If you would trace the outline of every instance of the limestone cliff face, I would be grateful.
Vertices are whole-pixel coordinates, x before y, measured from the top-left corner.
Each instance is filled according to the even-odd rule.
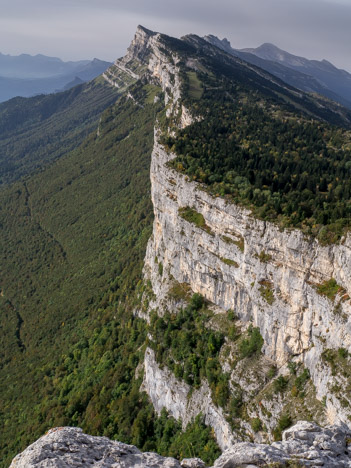
[[[144,271],[146,281],[150,279],[155,299],[149,300],[149,312],[155,308],[160,315],[167,310],[175,312],[182,304],[169,297],[169,292],[173,282],[185,284],[194,292],[200,293],[221,312],[233,309],[243,324],[251,323],[259,328],[264,340],[264,355],[284,371],[287,362],[293,359],[308,368],[315,386],[317,399],[324,402],[326,419],[330,422],[344,422],[350,425],[351,411],[347,377],[325,358],[325,350],[351,349],[351,235],[344,239],[339,245],[323,246],[315,240],[307,238],[298,230],[281,230],[273,224],[255,219],[249,211],[206,192],[204,187],[171,168],[168,163],[176,156],[163,149],[156,130],[151,166],[152,197],[155,215],[153,234],[148,244]],[[162,88],[165,98],[166,114],[175,126],[184,127],[195,121],[191,111],[182,104],[181,64],[176,52],[166,47],[166,37],[138,26],[135,37],[124,58],[117,60],[104,77],[116,86],[126,86],[141,77]],[[237,437],[225,429],[228,425],[221,411],[211,405],[209,389],[204,381],[191,411],[183,396],[189,394],[189,389],[184,383],[175,381],[167,369],[160,369],[149,351],[145,359],[144,387],[159,412],[165,406],[175,418],[181,418],[184,424],[199,412],[203,412],[207,422],[213,426],[223,449]],[[231,369],[230,364],[224,360],[222,364],[226,372],[231,372],[231,382],[238,383],[247,394],[254,394],[255,382],[238,382],[238,369]],[[321,293],[320,285],[332,279],[340,286],[338,294],[330,299]],[[187,207],[203,217],[202,227],[188,221],[182,212]],[[276,424],[282,405],[279,397],[268,403],[270,413],[274,414]],[[256,413],[271,430],[272,424],[258,408]],[[196,57],[188,57],[186,67],[196,69]],[[201,398],[209,408],[218,410],[215,417],[200,404]]]
[[[171,277],[180,283],[187,283],[194,292],[200,293],[209,301],[224,310],[233,309],[243,322],[250,322],[259,327],[264,340],[264,353],[281,367],[292,358],[302,361],[309,370],[317,391],[317,398],[325,402],[328,419],[332,423],[341,421],[350,425],[350,417],[349,396],[346,391],[347,381],[342,375],[332,376],[330,368],[321,357],[323,350],[344,347],[351,351],[351,305],[349,297],[351,293],[351,237],[344,238],[340,245],[322,246],[315,240],[307,238],[298,230],[281,230],[273,224],[255,219],[249,211],[207,193],[200,184],[189,181],[187,177],[169,167],[168,162],[176,155],[170,154],[160,145],[156,131],[151,167],[152,197],[155,215],[153,233],[148,245],[145,261],[145,277],[150,280],[157,299],[150,305],[150,309],[157,308],[159,313],[174,306],[168,298]],[[206,229],[201,228],[183,218],[178,210],[188,206],[202,215],[206,224]],[[333,278],[340,287],[340,292],[334,299],[330,299],[318,292],[318,286]],[[163,264],[163,272],[161,277],[157,262]],[[148,368],[146,368],[146,383],[148,380]],[[157,397],[154,392],[152,399],[156,401]],[[172,404],[167,408],[172,412]]]
[[[166,368],[161,369],[156,361],[154,351],[148,348],[145,354],[145,364],[144,380],[142,389],[147,391],[155,409],[159,414],[163,408],[168,408],[174,418],[182,421],[183,429],[200,413],[204,416],[204,422],[214,430],[218,444],[222,450],[226,450],[239,440],[232,432],[229,424],[225,418],[222,409],[215,406],[212,401],[210,389],[205,381],[199,389],[193,391],[189,385],[175,378],[173,374]]]

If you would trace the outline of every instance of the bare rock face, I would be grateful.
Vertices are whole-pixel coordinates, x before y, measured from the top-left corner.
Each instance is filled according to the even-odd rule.
[[[154,453],[143,453],[133,446],[110,440],[105,437],[94,437],[84,434],[81,429],[69,427],[54,428],[30,446],[23,452],[15,457],[9,468],[67,468],[71,467],[128,468],[205,468],[204,462],[197,458],[185,459],[181,463],[173,458],[166,458]],[[283,433],[283,442],[276,442],[271,445],[248,443],[244,442],[236,444],[231,448],[223,453],[216,461],[213,468],[260,467],[273,465],[278,467],[289,466],[339,468],[351,467],[351,459],[349,452],[350,433],[341,427],[331,426],[323,429],[312,423],[301,421]]]
[[[345,348],[351,353],[351,236],[345,237],[339,245],[323,246],[316,240],[308,238],[299,230],[280,230],[278,226],[254,218],[249,211],[218,197],[209,194],[204,187],[171,168],[168,163],[175,157],[159,144],[156,131],[151,167],[152,198],[155,215],[153,234],[148,244],[144,269],[145,279],[150,280],[155,299],[150,302],[150,310],[155,309],[161,316],[164,310],[173,310],[169,298],[170,284],[172,280],[188,285],[192,291],[202,294],[207,300],[224,311],[232,308],[243,322],[251,322],[259,328],[264,339],[264,353],[280,367],[293,358],[301,363],[309,370],[319,400],[324,402],[328,424],[344,423],[350,425],[351,407],[347,394],[348,382],[347,375],[341,372],[336,375],[325,356],[329,349],[336,355],[340,348]],[[206,229],[182,218],[181,210],[189,207],[203,217]],[[334,280],[339,286],[339,291],[334,297],[328,297],[320,292],[320,286]],[[163,272],[161,276],[156,260],[163,265]],[[173,409],[171,405],[166,408],[173,414]]]
[[[84,434],[82,429],[70,427],[60,427],[51,430],[21,453],[15,457],[9,468],[66,468],[73,467],[126,468],[132,467],[141,468],[145,467],[162,468],[204,468],[204,463],[198,459],[185,459],[182,464],[173,458],[166,458],[154,453],[143,453],[134,446],[111,440],[105,437],[95,437]]]
[[[225,450],[240,440],[233,433],[229,424],[226,420],[224,415],[222,409],[214,405],[211,398],[211,391],[206,381],[204,381],[200,388],[192,391],[191,386],[182,381],[177,379],[165,366],[162,370],[156,361],[154,350],[147,348],[145,354],[145,366],[144,379],[142,389],[147,392],[157,413],[161,414],[162,408],[167,408],[175,419],[182,421],[183,429],[200,413],[204,416],[204,422],[213,428],[217,442],[221,450]]]
[[[349,434],[340,427],[332,426],[323,429],[315,424],[303,421],[300,421],[294,426],[283,433],[283,442],[276,442],[271,445],[247,443],[245,442],[236,444],[230,449],[222,454],[215,462],[214,468],[258,467],[272,465],[277,466],[326,467],[324,468],[341,467],[351,467],[351,459],[348,446]],[[290,464],[294,461],[295,465]]]

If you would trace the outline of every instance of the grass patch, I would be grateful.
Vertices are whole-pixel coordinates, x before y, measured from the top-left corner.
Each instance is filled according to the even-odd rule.
[[[187,72],[188,81],[189,85],[189,92],[188,90],[190,97],[191,97],[196,100],[200,100],[202,96],[203,92],[202,84],[197,75],[195,71],[190,71],[192,72]]]
[[[191,289],[188,283],[178,283],[177,281],[177,283],[173,285],[168,294],[169,298],[176,300],[182,300],[187,301],[190,299],[190,295]]]
[[[153,104],[156,96],[158,96],[161,94],[162,90],[159,86],[151,85],[152,84],[148,84],[144,86],[144,90],[146,93],[145,102],[148,104]]]
[[[245,243],[244,239],[241,235],[237,235],[238,239],[239,240],[235,240],[227,236],[223,235],[221,237],[224,242],[228,244],[233,244],[237,246],[241,252],[244,252]]]
[[[212,235],[214,235],[213,234],[209,226],[207,225],[203,215],[194,209],[190,207],[183,207],[178,210],[180,216],[187,221],[194,224],[201,229]]]
[[[272,258],[272,256],[271,255],[266,253],[263,251],[258,255],[255,256],[262,262],[265,263],[269,262]]]
[[[260,431],[262,428],[262,423],[260,419],[258,418],[254,418],[250,420],[250,424],[252,429],[255,433]]]
[[[316,286],[316,290],[320,295],[325,296],[331,300],[334,301],[337,294],[342,294],[346,292],[344,288],[337,284],[336,280],[333,278],[329,279],[331,280],[326,281],[321,284]]]
[[[227,258],[221,257],[219,257],[221,261],[227,265],[231,266],[235,266],[233,267],[238,268],[239,266],[239,264],[235,261]]]
[[[262,297],[269,305],[272,305],[275,299],[274,296],[272,283],[266,280],[264,280],[260,282],[260,286],[259,290]]]

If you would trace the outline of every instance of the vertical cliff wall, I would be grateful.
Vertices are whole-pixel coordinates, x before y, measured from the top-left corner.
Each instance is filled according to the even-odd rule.
[[[150,309],[157,309],[160,314],[176,306],[169,298],[169,290],[173,280],[188,284],[192,291],[200,293],[211,303],[223,310],[233,309],[243,322],[252,322],[254,326],[258,326],[264,339],[264,353],[281,367],[291,360],[300,361],[308,368],[316,388],[317,398],[325,403],[327,419],[331,422],[342,422],[350,424],[351,416],[349,394],[350,381],[347,372],[337,372],[336,367],[328,359],[328,352],[337,355],[339,348],[351,349],[351,305],[349,297],[351,290],[351,237],[344,238],[339,245],[321,246],[316,239],[307,239],[300,230],[281,230],[271,223],[255,219],[249,211],[207,193],[200,184],[189,181],[187,177],[176,171],[167,164],[175,155],[170,154],[159,144],[156,132],[151,168],[152,196],[155,215],[153,233],[148,245],[144,270],[146,279],[150,279],[156,299],[150,305]],[[184,211],[185,207],[203,216],[201,226],[187,220]],[[338,293],[329,297],[323,292],[331,280],[337,285]],[[145,380],[149,380],[147,367]],[[160,275],[160,262],[163,268]]]
[[[165,151],[156,130],[151,165],[152,198],[155,215],[153,233],[147,248],[144,271],[145,279],[153,291],[147,301],[149,306],[141,313],[144,318],[154,309],[160,316],[167,311],[175,312],[185,303],[180,299],[176,300],[169,292],[175,284],[184,285],[191,291],[202,294],[218,314],[224,314],[231,308],[239,318],[243,330],[249,322],[259,329],[264,341],[264,357],[257,372],[241,369],[232,366],[229,359],[222,358],[223,371],[229,372],[231,389],[239,385],[248,401],[267,384],[263,370],[274,363],[282,374],[287,373],[287,363],[293,360],[308,369],[315,387],[313,398],[319,400],[326,421],[351,423],[350,393],[351,366],[348,359],[344,359],[346,350],[351,351],[351,237],[343,238],[339,245],[321,246],[316,239],[307,238],[300,230],[281,230],[274,224],[255,219],[250,212],[222,198],[210,195],[204,187],[171,168],[168,163],[176,156]],[[182,102],[181,60],[174,50],[166,50],[162,36],[140,27],[125,57],[117,61],[108,78],[127,74],[130,80],[135,80],[140,76],[161,87],[165,97],[166,114],[172,123],[182,128],[196,120]],[[186,384],[174,378],[168,369],[158,364],[152,351],[148,350],[145,357],[144,387],[158,412],[165,406],[174,417],[182,419],[184,424],[201,411],[212,426],[223,449],[236,439],[235,431],[231,431],[223,411],[213,406],[207,382],[203,382],[197,398],[207,402],[205,406],[217,411],[215,419],[203,405],[193,402],[192,407],[197,409],[190,412],[188,402],[193,391]],[[284,405],[279,394],[265,404],[269,410],[263,411],[258,400],[247,417],[259,416],[270,430],[276,422]],[[187,67],[196,68],[196,59],[187,58]],[[250,432],[246,422],[242,422],[242,428]]]

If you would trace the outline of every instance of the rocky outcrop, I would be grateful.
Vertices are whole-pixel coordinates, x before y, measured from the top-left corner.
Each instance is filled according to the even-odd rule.
[[[211,392],[209,387],[205,381],[199,389],[192,390],[190,386],[184,382],[176,378],[165,366],[162,370],[156,361],[154,352],[148,347],[145,353],[143,389],[147,392],[151,400],[156,411],[160,414],[163,408],[167,408],[172,416],[176,419],[182,421],[183,429],[200,413],[203,415],[205,423],[213,428],[218,444],[222,450],[225,450],[239,440],[233,434],[229,424],[226,420],[222,410],[214,405],[211,398]]]
[[[126,88],[137,81],[139,78],[143,77],[152,83],[159,85],[163,92],[165,97],[165,104],[167,107],[167,116],[174,115],[178,115],[175,124],[183,128],[193,121],[189,109],[180,104],[181,92],[181,81],[178,64],[180,59],[177,54],[167,49],[164,43],[165,38],[162,34],[151,31],[142,26],[138,26],[134,38],[129,47],[127,53],[124,57],[117,60],[102,76],[109,84],[118,88]]]
[[[271,223],[255,219],[250,212],[222,198],[213,196],[206,192],[204,187],[171,168],[168,163],[176,156],[167,152],[159,143],[156,132],[151,167],[152,197],[155,215],[153,234],[148,245],[144,268],[145,276],[151,283],[156,299],[150,302],[150,309],[156,309],[161,314],[170,307],[168,296],[171,279],[189,285],[192,291],[200,293],[209,301],[224,310],[233,309],[243,322],[250,322],[259,327],[264,340],[264,353],[281,367],[292,359],[302,362],[309,370],[317,391],[317,397],[324,401],[330,424],[340,421],[350,424],[351,409],[346,390],[348,377],[331,375],[336,371],[321,356],[326,349],[337,350],[342,347],[351,351],[351,305],[349,297],[351,290],[351,237],[344,238],[339,245],[321,246],[317,240],[308,238],[299,230],[283,230]],[[187,207],[201,215],[205,224],[199,226],[182,216],[181,209]],[[339,287],[339,292],[330,298],[323,294],[320,286],[333,279]],[[162,262],[162,276],[158,267]]]
[[[166,458],[154,453],[143,453],[134,446],[111,440],[105,437],[95,437],[84,434],[82,429],[70,427],[60,427],[51,430],[37,441],[31,445],[23,452],[15,457],[9,468],[59,468],[78,467],[121,468],[137,467],[172,468],[204,468],[204,463],[198,459],[185,459],[181,464],[173,458]]]
[[[94,437],[84,434],[81,429],[69,427],[54,428],[14,458],[9,468],[62,468],[69,467],[130,468],[135,467],[144,468],[204,468],[205,464],[198,458],[185,459],[180,462],[172,458],[166,458],[154,453],[143,453],[133,446],[110,440],[105,437]],[[339,427],[330,427],[323,429],[312,423],[300,422],[283,433],[283,442],[278,442],[271,445],[247,443],[238,443],[221,455],[214,464],[214,468],[261,467],[276,463],[280,466],[323,467],[328,468],[337,467],[341,468],[351,467],[351,458],[349,453],[350,433]],[[287,465],[292,461],[296,465]]]
[[[215,461],[214,468],[256,467],[268,466],[270,464],[278,464],[273,466],[319,467],[320,466],[328,468],[337,467],[351,467],[351,457],[349,451],[349,446],[350,440],[347,432],[344,432],[342,428],[332,426],[322,429],[318,426],[309,422],[300,421],[294,426],[283,433],[283,442],[276,442],[271,445],[247,443],[239,443],[235,445],[229,450],[222,454],[220,458]],[[291,462],[295,462],[292,466]]]

